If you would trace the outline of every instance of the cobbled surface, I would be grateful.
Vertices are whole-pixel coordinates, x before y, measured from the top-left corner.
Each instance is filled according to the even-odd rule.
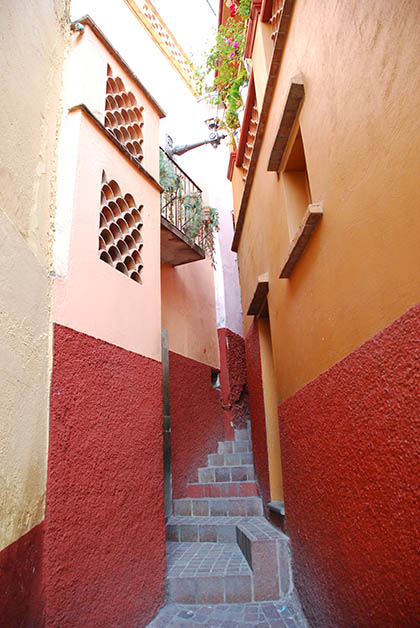
[[[294,595],[281,602],[266,602],[235,604],[201,605],[186,605],[170,603],[163,607],[157,616],[147,627],[153,628],[201,628],[205,626],[216,628],[308,628],[307,622],[303,614],[298,601]]]

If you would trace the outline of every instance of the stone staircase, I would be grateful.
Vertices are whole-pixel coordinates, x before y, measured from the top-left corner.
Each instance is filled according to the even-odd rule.
[[[170,602],[189,604],[239,603],[281,599],[291,594],[292,586],[288,537],[264,519],[262,502],[258,494],[254,471],[251,442],[249,429],[234,430],[234,441],[219,442],[217,453],[208,454],[208,466],[198,469],[198,481],[187,485],[187,497],[174,500],[174,513],[167,522],[167,595]]]

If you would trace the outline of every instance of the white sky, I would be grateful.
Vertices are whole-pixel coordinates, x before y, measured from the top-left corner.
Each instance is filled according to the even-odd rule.
[[[177,40],[188,56],[193,56],[192,61],[201,57],[203,52],[207,50],[214,39],[217,27],[217,17],[219,5],[219,0],[208,0],[216,13],[216,17],[208,5],[207,0],[151,0],[153,4]]]

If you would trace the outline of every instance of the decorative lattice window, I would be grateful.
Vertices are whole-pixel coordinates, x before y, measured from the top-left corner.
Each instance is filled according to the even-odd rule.
[[[142,283],[141,272],[143,267],[142,252],[143,242],[141,234],[141,230],[143,223],[141,214],[143,206],[138,206],[131,194],[122,195],[120,188],[115,180],[107,180],[105,171],[102,173],[101,204],[99,232],[99,258],[138,283]]]
[[[105,121],[105,127],[109,129],[120,142],[125,145],[129,152],[140,161],[143,159],[143,133],[142,128],[144,123],[142,112],[145,107],[139,107],[134,94],[126,89],[122,80],[120,77],[113,77],[111,68],[108,66],[108,75],[106,88]]]

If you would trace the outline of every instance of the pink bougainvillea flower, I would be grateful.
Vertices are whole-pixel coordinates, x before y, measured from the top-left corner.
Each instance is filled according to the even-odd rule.
[[[237,49],[239,45],[237,41],[236,40],[233,44],[233,48],[236,49]]]
[[[228,38],[227,41],[227,43],[229,46],[232,42],[232,38]]]
[[[234,57],[234,52],[231,52],[230,55],[230,59],[233,59]]]
[[[236,15],[236,7],[233,3],[230,7],[230,16],[233,17]]]

